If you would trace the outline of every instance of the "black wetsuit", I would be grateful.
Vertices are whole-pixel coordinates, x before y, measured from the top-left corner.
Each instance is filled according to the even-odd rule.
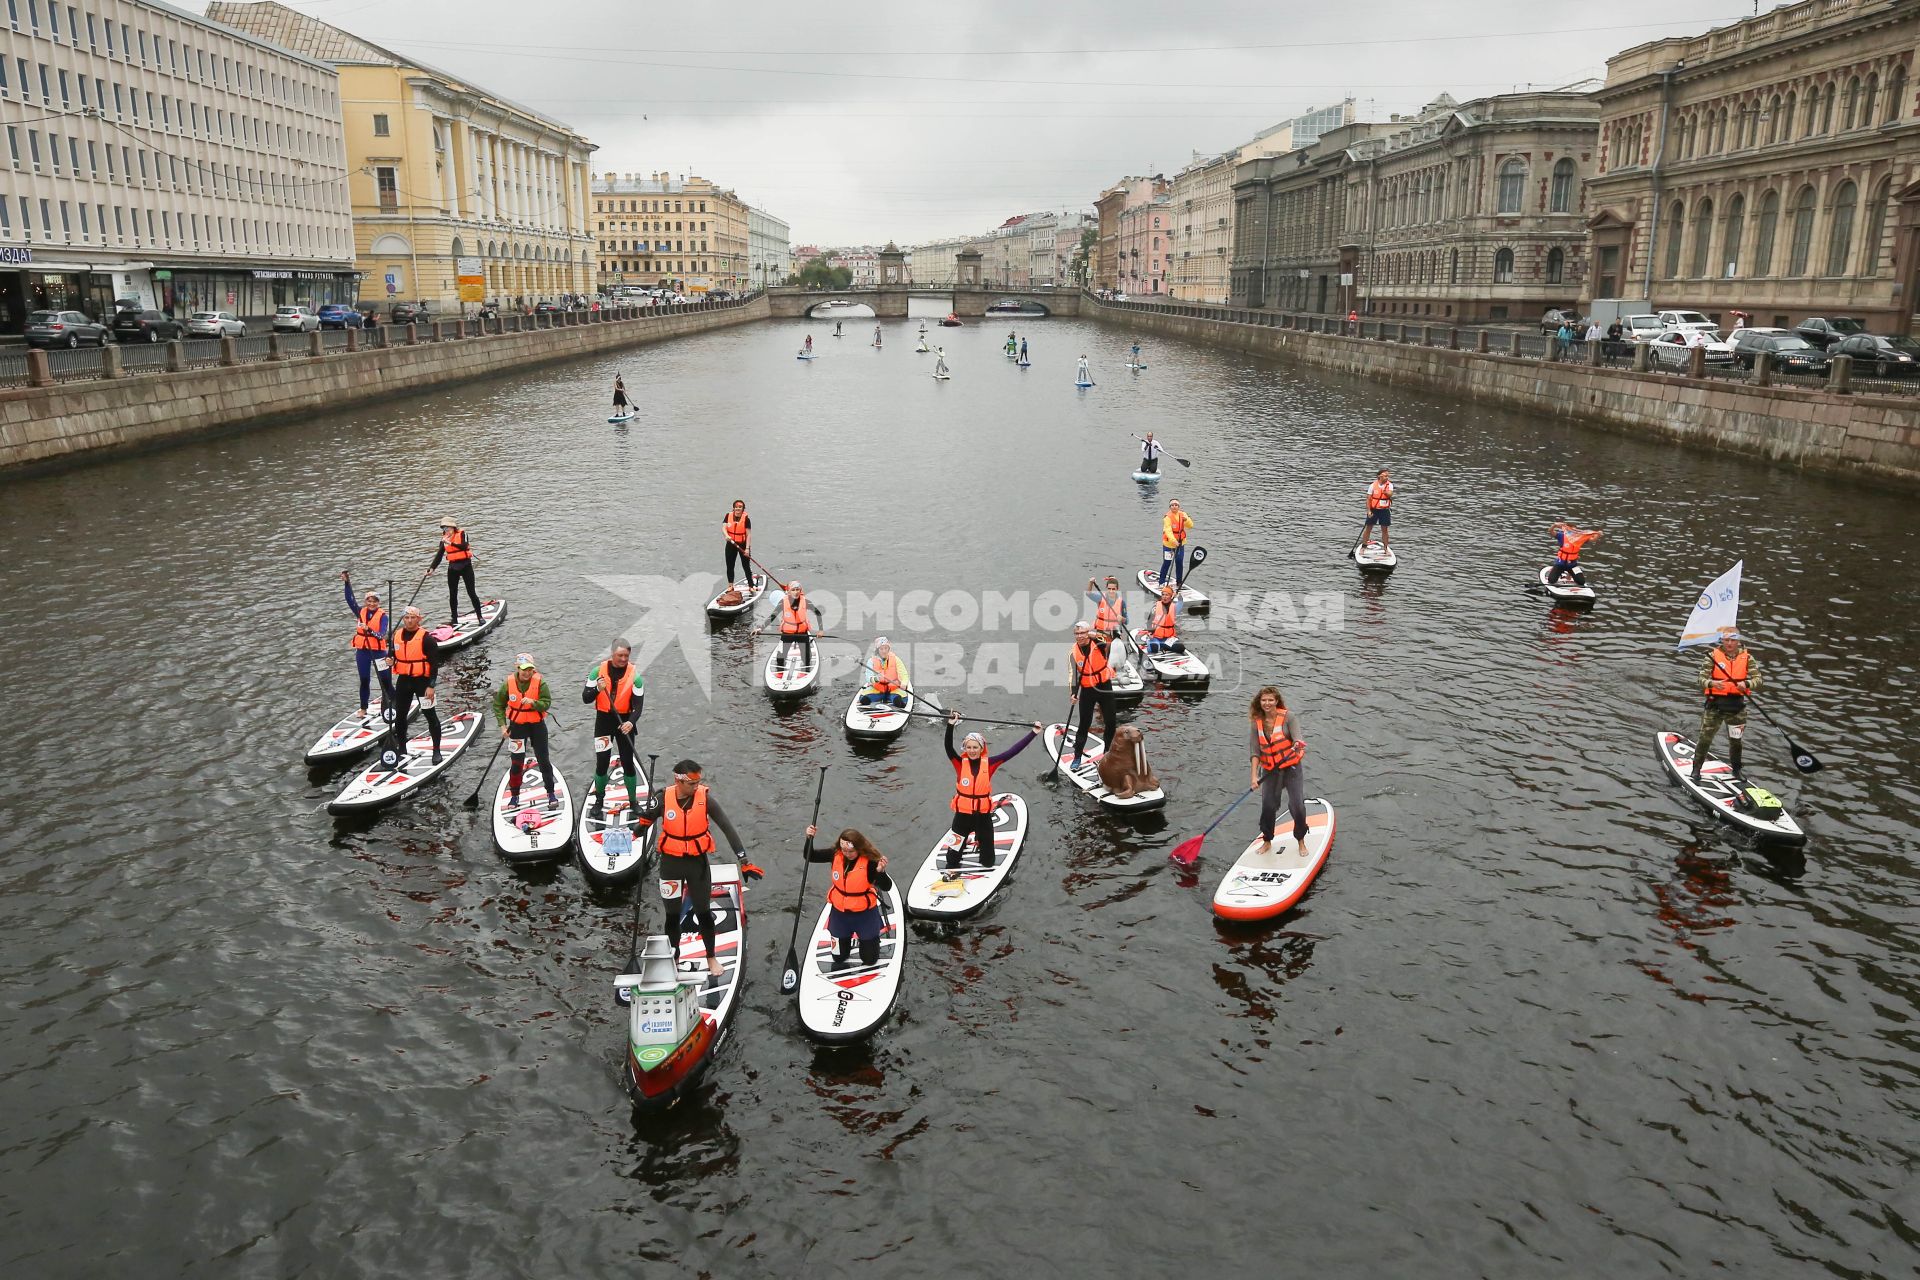
[[[393,698],[388,707],[390,718],[389,743],[396,756],[405,754],[407,737],[405,728],[416,699],[420,700],[431,737],[434,757],[439,757],[442,731],[440,718],[431,701],[433,690],[442,660],[442,654],[437,641],[429,633],[422,636],[423,654],[431,669],[426,676],[400,675],[396,669],[393,675]],[[390,638],[390,646],[401,633],[397,628]]]
[[[945,864],[948,869],[957,868],[960,862],[966,836],[974,837],[983,866],[993,866],[997,858],[994,830],[993,810],[989,808],[987,812],[980,814],[955,812],[950,829],[959,839],[947,851]],[[1019,741],[1003,752],[987,757],[991,768],[995,770],[1022,751],[1036,737],[1030,729]],[[964,758],[955,748],[953,738],[954,726],[950,723],[946,727],[945,748],[949,759],[955,765],[957,790],[959,762]]]

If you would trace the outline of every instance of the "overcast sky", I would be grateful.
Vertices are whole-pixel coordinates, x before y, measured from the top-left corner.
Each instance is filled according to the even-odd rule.
[[[294,8],[468,78],[475,84],[570,123],[596,144],[595,171],[699,173],[790,222],[794,244],[908,243],[988,229],[1017,211],[1088,207],[1100,188],[1126,173],[1175,172],[1194,155],[1221,152],[1273,123],[1353,95],[1364,119],[1415,110],[1443,90],[1460,99],[1603,77],[1607,56],[1645,40],[1693,34],[1754,13],[1756,0],[1688,0],[1684,3],[1541,4],[1538,0],[1174,0],[967,0],[797,4],[752,0],[662,4],[647,0],[284,0]]]

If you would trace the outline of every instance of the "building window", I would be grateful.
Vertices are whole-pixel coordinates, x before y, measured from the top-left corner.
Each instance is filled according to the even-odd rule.
[[[1887,84],[1886,120],[1891,121],[1901,118],[1907,78],[1904,65],[1898,65],[1891,71]]]
[[[1870,73],[1865,83],[1864,94],[1858,120],[1860,127],[1871,127],[1875,122],[1875,113],[1879,84],[1877,73]]]
[[[1684,227],[1684,204],[1675,200],[1669,211],[1665,256],[1664,275],[1668,278],[1676,278],[1679,274],[1681,258],[1681,245]]]
[[[1756,276],[1770,275],[1779,212],[1780,198],[1777,192],[1769,191],[1761,198],[1753,271]]]
[[[1526,164],[1518,158],[1512,158],[1503,164],[1499,173],[1497,213],[1518,213],[1522,210],[1526,175]]]
[[[1815,210],[1815,196],[1812,186],[1802,186],[1795,200],[1793,211],[1793,222],[1790,255],[1787,274],[1793,276],[1806,274],[1808,267]]]
[[[390,122],[388,114],[373,114],[372,119],[373,134],[377,137],[390,137]]]
[[[1814,135],[1819,123],[1820,94],[1817,86],[1810,88],[1805,105],[1801,136],[1806,137]]]
[[[1865,255],[1862,267],[1862,275],[1868,277],[1878,276],[1879,271],[1881,243],[1884,235],[1886,213],[1890,192],[1890,180],[1883,179],[1872,195],[1866,234]]]
[[[396,212],[398,207],[397,190],[397,170],[391,166],[379,166],[375,170],[379,207],[382,212]]]
[[[1849,131],[1854,128],[1858,119],[1857,110],[1859,105],[1861,82],[1857,76],[1849,78],[1842,97],[1842,128]]]
[[[1556,163],[1553,172],[1550,200],[1550,211],[1558,213],[1570,212],[1573,207],[1573,196],[1575,167],[1572,160],[1564,158]]]
[[[1514,276],[1514,255],[1511,249],[1503,248],[1496,252],[1494,259],[1493,282],[1498,283],[1512,283]]]
[[[1851,250],[1851,237],[1857,202],[1857,187],[1850,181],[1841,184],[1832,200],[1829,219],[1829,239],[1826,272],[1828,276],[1846,276]]]
[[[1737,273],[1744,228],[1745,196],[1737,193],[1730,198],[1726,220],[1722,256],[1726,262],[1725,274],[1730,277]]]
[[[1782,107],[1779,99],[1775,98],[1771,135],[1769,141],[1791,140],[1793,119],[1797,101],[1795,93],[1789,92]]]
[[[1564,251],[1557,247],[1549,251],[1546,263],[1546,282],[1550,284],[1559,284],[1563,282],[1564,270]]]
[[[1693,222],[1693,254],[1690,274],[1695,277],[1705,277],[1708,272],[1708,267],[1713,214],[1713,202],[1709,199],[1702,199],[1695,207]]]

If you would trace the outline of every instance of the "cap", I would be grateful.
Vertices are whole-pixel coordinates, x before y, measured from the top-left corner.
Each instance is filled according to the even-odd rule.
[[[889,642],[888,638],[884,636],[880,636],[875,639],[874,644],[876,648],[889,646]]]
[[[450,516],[443,516],[438,522],[440,527],[458,527],[458,523],[454,518]]]
[[[1075,623],[1073,630],[1076,634],[1089,632],[1091,628],[1088,622],[1083,620]]]
[[[976,732],[969,732],[963,739],[963,747],[969,744],[978,743],[984,747],[985,741],[982,735]]]
[[[523,652],[516,655],[515,664],[517,669],[533,669],[536,665],[532,655],[528,653]]]

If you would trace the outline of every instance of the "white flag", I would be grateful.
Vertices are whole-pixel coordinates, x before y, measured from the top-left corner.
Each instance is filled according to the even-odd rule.
[[[1702,592],[1693,608],[1677,647],[1681,649],[1717,642],[1723,633],[1736,630],[1743,560],[1714,581]]]

